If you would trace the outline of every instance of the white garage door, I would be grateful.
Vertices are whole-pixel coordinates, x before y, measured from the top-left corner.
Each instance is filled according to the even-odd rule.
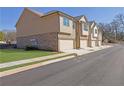
[[[84,48],[87,47],[87,40],[80,40],[80,48]]]
[[[68,50],[73,49],[73,40],[59,40],[59,47],[60,51]]]
[[[96,41],[92,41],[91,45],[92,43],[92,47],[95,47],[96,46],[96,42],[95,44]]]
[[[101,40],[100,42],[99,40],[99,46],[103,45],[102,44]]]

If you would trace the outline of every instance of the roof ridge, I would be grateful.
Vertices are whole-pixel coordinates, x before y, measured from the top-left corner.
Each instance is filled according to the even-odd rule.
[[[43,16],[44,14],[35,10],[33,10],[29,8],[24,8],[27,10],[33,13],[38,15],[39,16]]]

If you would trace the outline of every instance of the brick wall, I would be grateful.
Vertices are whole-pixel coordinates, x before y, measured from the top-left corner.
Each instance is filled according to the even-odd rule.
[[[25,46],[30,45],[31,45],[31,40],[34,39],[37,41],[37,45],[39,49],[47,50],[58,51],[58,40],[57,33],[53,32],[51,33],[47,33],[35,35],[28,36],[22,37],[17,37],[17,47],[20,48],[25,48]]]

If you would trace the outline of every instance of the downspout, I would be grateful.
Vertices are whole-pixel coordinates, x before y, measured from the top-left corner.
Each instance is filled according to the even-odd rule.
[[[100,32],[98,28],[97,40],[97,46],[99,46],[99,40]]]
[[[76,41],[76,49],[79,49],[80,47],[80,22],[78,21],[76,21],[76,39],[75,37]]]
[[[88,47],[92,47],[91,44],[91,32],[92,30],[90,26],[89,25],[89,29],[88,40]]]
[[[58,12],[58,25],[59,23],[57,34],[57,51],[60,52],[60,50],[59,39],[60,27],[60,16]]]

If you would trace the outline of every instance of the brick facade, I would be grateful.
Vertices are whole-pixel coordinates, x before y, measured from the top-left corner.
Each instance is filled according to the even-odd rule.
[[[47,50],[58,51],[58,37],[57,33],[53,32],[51,33],[46,33],[42,34],[34,35],[23,37],[17,37],[17,47],[20,48],[24,48],[28,45],[31,45],[31,40],[34,39],[37,41],[37,45],[39,49]]]

